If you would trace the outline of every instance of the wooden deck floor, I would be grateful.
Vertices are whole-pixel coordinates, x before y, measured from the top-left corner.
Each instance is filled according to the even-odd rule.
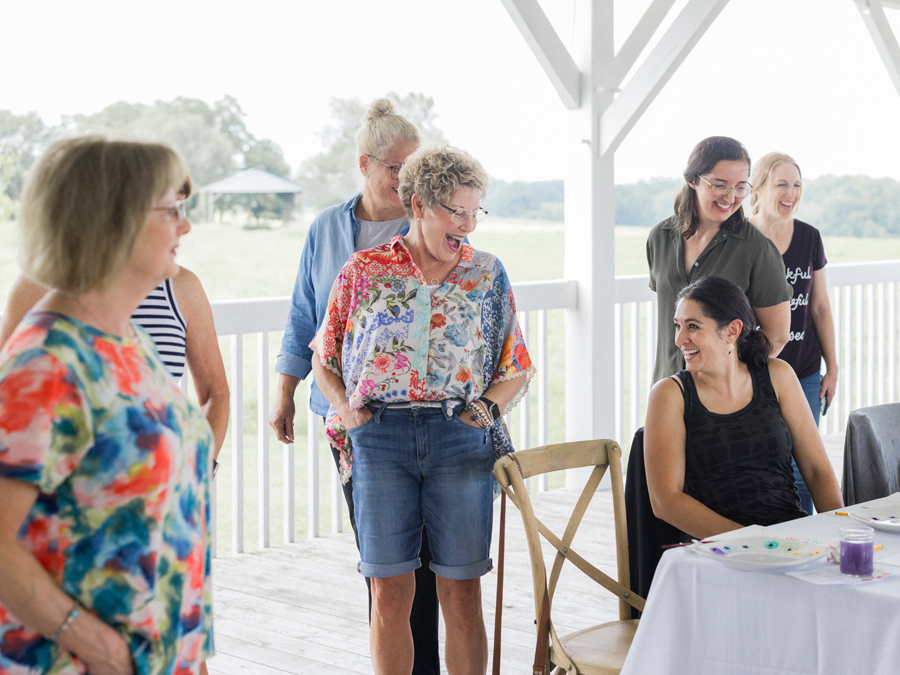
[[[367,596],[364,582],[355,570],[358,556],[352,534],[340,534],[260,551],[215,559],[213,568],[216,654],[208,663],[211,675],[301,673],[339,675],[372,674],[368,645]],[[527,549],[518,512],[511,505],[507,513],[507,558],[502,639],[503,649],[501,673],[527,673],[533,659],[534,642],[533,603]],[[563,577],[554,607],[554,620],[562,634],[618,617],[617,600],[571,568]],[[614,550],[606,544],[613,539],[612,514],[607,492],[597,494],[573,548],[602,569],[614,575]],[[552,527],[566,521],[578,495],[575,490],[559,489],[532,497],[539,516]],[[483,578],[484,613],[490,643],[493,632],[496,575],[493,571]],[[840,480],[843,435],[824,436],[828,452]],[[495,525],[492,552],[495,563],[499,505],[495,509]]]

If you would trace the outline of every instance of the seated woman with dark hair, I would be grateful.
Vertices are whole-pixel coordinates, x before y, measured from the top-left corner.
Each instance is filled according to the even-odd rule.
[[[806,516],[799,503],[790,460],[795,459],[819,512],[842,507],[839,487],[798,379],[788,364],[769,357],[770,343],[756,326],[746,295],[729,280],[706,276],[685,287],[679,294],[675,312],[675,343],[684,355],[686,369],[655,384],[650,394],[645,431],[645,456],[649,491],[654,514],[692,537],[702,538],[753,524],[769,525]]]

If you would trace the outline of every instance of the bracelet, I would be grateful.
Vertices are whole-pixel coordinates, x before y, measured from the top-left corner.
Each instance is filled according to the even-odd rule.
[[[63,622],[56,631],[46,636],[50,640],[56,641],[67,628],[72,624],[79,614],[78,606],[77,602],[69,612]]]
[[[492,429],[494,425],[494,421],[485,409],[485,408],[478,404],[480,401],[472,401],[467,405],[467,410],[481,427],[487,429]]]

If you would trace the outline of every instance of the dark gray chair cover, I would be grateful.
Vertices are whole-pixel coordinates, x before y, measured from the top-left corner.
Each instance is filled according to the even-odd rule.
[[[900,403],[893,403],[854,410],[850,413],[845,437],[842,491],[845,505],[851,505],[890,495],[900,490]]]
[[[625,499],[628,539],[631,588],[646,599],[655,571],[664,552],[663,545],[677,543],[684,537],[684,533],[668,523],[658,518],[653,514],[646,477],[643,441],[644,428],[640,427],[635,434],[627,465],[625,485]],[[639,619],[641,613],[632,608],[632,618]]]

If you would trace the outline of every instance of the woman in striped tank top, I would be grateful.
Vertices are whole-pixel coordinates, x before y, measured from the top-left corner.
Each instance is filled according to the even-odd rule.
[[[177,276],[167,279],[150,293],[132,315],[132,321],[143,327],[151,336],[164,363],[172,376],[177,379],[182,377],[186,363],[190,370],[199,404],[214,434],[216,459],[222,446],[228,423],[230,392],[214,326],[210,304],[199,278],[188,269],[179,266]],[[25,315],[47,292],[47,288],[28,279],[20,274],[10,290],[0,329],[0,346],[4,344]],[[188,178],[176,197],[185,201],[192,193],[192,181]]]

